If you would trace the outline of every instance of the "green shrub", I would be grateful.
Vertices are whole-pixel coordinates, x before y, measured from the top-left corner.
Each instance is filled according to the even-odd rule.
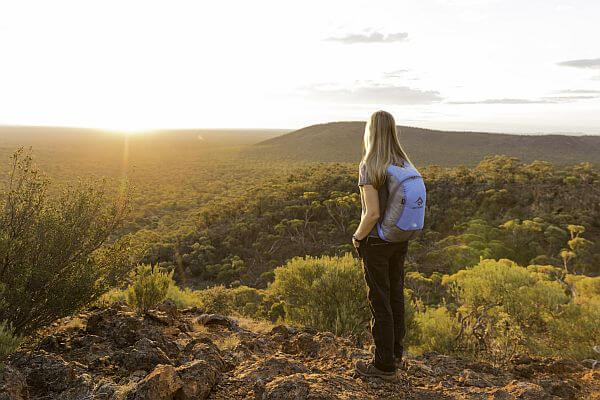
[[[548,355],[573,358],[581,360],[586,359],[593,359],[597,358],[597,354],[592,350],[593,346],[598,345],[600,334],[600,297],[597,296],[586,300],[579,304],[575,303],[571,303],[565,306],[561,311],[560,318],[552,318],[547,321],[548,329],[548,334],[540,339],[543,344],[541,353]]]
[[[196,306],[201,308],[202,304],[198,295],[198,291],[187,288],[182,289],[175,285],[171,284],[168,289],[167,293],[166,298],[174,302],[178,308],[184,308]]]
[[[457,350],[473,355],[477,354],[497,362],[508,359],[515,353],[524,352],[546,356],[566,356],[580,359],[591,355],[592,347],[600,334],[600,312],[598,306],[600,298],[594,295],[598,289],[596,278],[566,276],[563,280],[556,268],[551,266],[531,266],[524,268],[509,260],[483,260],[475,266],[443,278],[443,282],[453,295],[456,318],[463,326],[457,342]],[[581,292],[574,299],[568,295],[570,291]]]
[[[269,318],[269,311],[273,303],[274,299],[262,290],[243,285],[232,288],[227,288],[222,285],[217,285],[210,288],[193,292],[199,301],[199,306],[206,312],[230,315],[238,315],[258,319],[264,319]]]
[[[119,288],[113,288],[107,292],[102,295],[98,300],[94,302],[94,305],[101,307],[107,307],[111,305],[116,302],[122,301],[127,302],[127,290],[117,289]]]
[[[141,313],[145,312],[154,307],[165,299],[167,295],[170,286],[174,285],[173,277],[173,271],[167,272],[158,267],[153,267],[144,263],[136,267],[136,276],[134,281],[129,287],[127,291],[127,300],[131,304]]]
[[[427,307],[423,313],[419,312],[414,316],[418,330],[418,341],[415,346],[418,351],[423,352],[433,351],[445,354],[450,354],[456,352],[456,339],[460,330],[460,326],[457,320],[448,310],[445,306],[437,308]]]
[[[317,257],[294,258],[285,265],[274,270],[274,280],[269,286],[267,291],[282,302],[286,322],[333,332],[337,335],[350,336],[360,342],[368,332],[367,328],[371,317],[366,292],[366,285],[361,260],[353,257],[349,252],[340,257],[331,257],[327,256]],[[405,320],[408,330],[413,327],[414,308],[409,294],[405,303]]]
[[[10,323],[6,321],[0,321],[0,363],[5,359],[17,349],[22,340],[22,336],[16,335],[14,330]]]
[[[286,321],[293,324],[313,327],[319,330],[327,330],[339,335],[361,335],[370,317],[366,295],[366,287],[360,261],[348,253],[341,257],[295,257],[285,265],[274,270],[275,280],[269,285],[268,290],[283,301]]]
[[[109,241],[122,224],[129,211],[129,200],[128,191],[114,199],[108,195],[106,182],[82,182],[62,188],[52,188],[50,183],[33,164],[31,156],[20,149],[13,156],[5,188],[0,194],[0,257],[2,264],[0,271],[0,320],[10,321],[16,333],[20,335],[28,334],[57,319],[71,314],[96,300],[104,293],[117,284],[129,271],[135,256],[130,250],[127,237],[116,241]],[[50,195],[51,188],[56,194]]]
[[[213,313],[226,314],[224,315],[231,314],[233,311],[230,290],[222,285],[214,285],[216,286],[202,290],[196,292],[199,299],[200,305],[204,312]]]

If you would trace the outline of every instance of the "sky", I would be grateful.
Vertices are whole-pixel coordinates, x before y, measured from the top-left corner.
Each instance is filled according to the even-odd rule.
[[[214,1],[52,0],[0,0],[0,125],[79,126],[133,131],[160,128],[296,128],[331,121],[364,120],[375,110],[384,109],[392,112],[398,124],[438,129],[538,134],[542,133],[600,134],[600,0],[392,0]]]

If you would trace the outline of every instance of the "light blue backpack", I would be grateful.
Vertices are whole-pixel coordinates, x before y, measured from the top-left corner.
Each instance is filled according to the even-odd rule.
[[[416,168],[409,163],[405,162],[403,166],[392,165],[388,166],[387,170],[386,183],[388,191],[387,205],[382,218],[376,225],[379,236],[382,239],[391,242],[401,242],[409,240],[413,238],[422,231],[424,224],[426,197],[426,190],[422,176]]]

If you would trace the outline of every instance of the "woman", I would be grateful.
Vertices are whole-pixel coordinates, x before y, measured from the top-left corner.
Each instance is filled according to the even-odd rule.
[[[360,223],[353,236],[353,243],[359,255],[363,258],[364,274],[367,285],[367,295],[372,316],[371,321],[371,328],[374,344],[373,359],[368,363],[357,361],[355,365],[356,372],[364,376],[375,376],[387,379],[394,379],[397,365],[402,359],[405,330],[404,313],[404,262],[409,241],[397,242],[389,242],[380,238],[375,224],[381,221],[389,195],[386,183],[387,168],[391,163],[402,167],[411,163],[399,141],[393,116],[384,110],[373,113],[367,122],[364,135],[362,159],[360,163],[358,184],[360,189],[362,210]]]

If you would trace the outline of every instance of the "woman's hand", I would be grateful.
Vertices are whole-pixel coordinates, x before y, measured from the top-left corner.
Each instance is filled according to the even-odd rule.
[[[355,248],[358,248],[360,246],[360,242],[358,240],[357,241],[353,235],[352,240],[352,242]]]
[[[377,222],[380,214],[379,205],[379,200],[378,191],[371,184],[366,184],[360,187],[361,195],[364,201],[365,209],[361,214],[361,220],[357,228],[354,233],[354,236],[362,240],[366,238]],[[353,243],[356,249],[359,245],[359,244],[353,237]]]

